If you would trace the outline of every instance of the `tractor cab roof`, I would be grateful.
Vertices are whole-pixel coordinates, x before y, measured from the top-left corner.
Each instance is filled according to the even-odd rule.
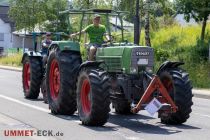
[[[66,33],[62,32],[29,32],[29,35],[36,36],[49,35],[53,35],[51,36],[58,35],[65,35],[63,36],[68,35]]]
[[[61,14],[94,14],[107,15],[107,14],[111,16],[118,16],[122,15],[127,14],[129,13],[125,11],[119,11],[108,9],[87,9],[77,10],[72,9],[68,10],[59,12]]]

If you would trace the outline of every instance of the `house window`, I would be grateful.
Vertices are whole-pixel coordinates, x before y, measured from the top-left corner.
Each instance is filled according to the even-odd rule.
[[[0,33],[0,41],[4,41],[4,33]]]

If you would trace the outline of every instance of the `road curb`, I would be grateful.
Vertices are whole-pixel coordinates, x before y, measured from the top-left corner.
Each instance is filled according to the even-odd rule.
[[[192,91],[194,95],[194,97],[206,99],[210,99],[210,90],[205,90],[201,89],[203,90],[193,89],[193,91]]]
[[[13,67],[9,66],[4,66],[0,65],[0,69],[13,71],[20,72],[22,72],[22,68]]]

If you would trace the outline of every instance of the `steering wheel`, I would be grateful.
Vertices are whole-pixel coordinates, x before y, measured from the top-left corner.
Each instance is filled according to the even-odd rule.
[[[104,35],[105,36],[109,36],[111,38],[108,40],[104,41],[104,43],[100,46],[105,47],[106,47],[110,45],[114,40],[114,36],[112,35],[106,35],[108,34]]]

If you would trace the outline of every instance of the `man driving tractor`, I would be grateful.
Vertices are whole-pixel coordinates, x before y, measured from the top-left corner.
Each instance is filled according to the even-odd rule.
[[[96,14],[93,19],[93,24],[89,25],[84,29],[80,32],[75,33],[70,35],[71,38],[73,38],[81,33],[81,34],[86,33],[88,33],[90,41],[89,48],[89,61],[94,61],[94,57],[96,53],[97,49],[97,48],[101,47],[104,42],[103,36],[106,35],[106,39],[109,41],[110,40],[108,35],[106,33],[106,27],[104,25],[100,24],[101,20],[101,19],[100,15]]]
[[[43,54],[47,54],[48,50],[48,48],[52,42],[51,37],[51,33],[49,32],[47,32],[45,36],[45,38],[46,39],[42,40],[42,52]]]

